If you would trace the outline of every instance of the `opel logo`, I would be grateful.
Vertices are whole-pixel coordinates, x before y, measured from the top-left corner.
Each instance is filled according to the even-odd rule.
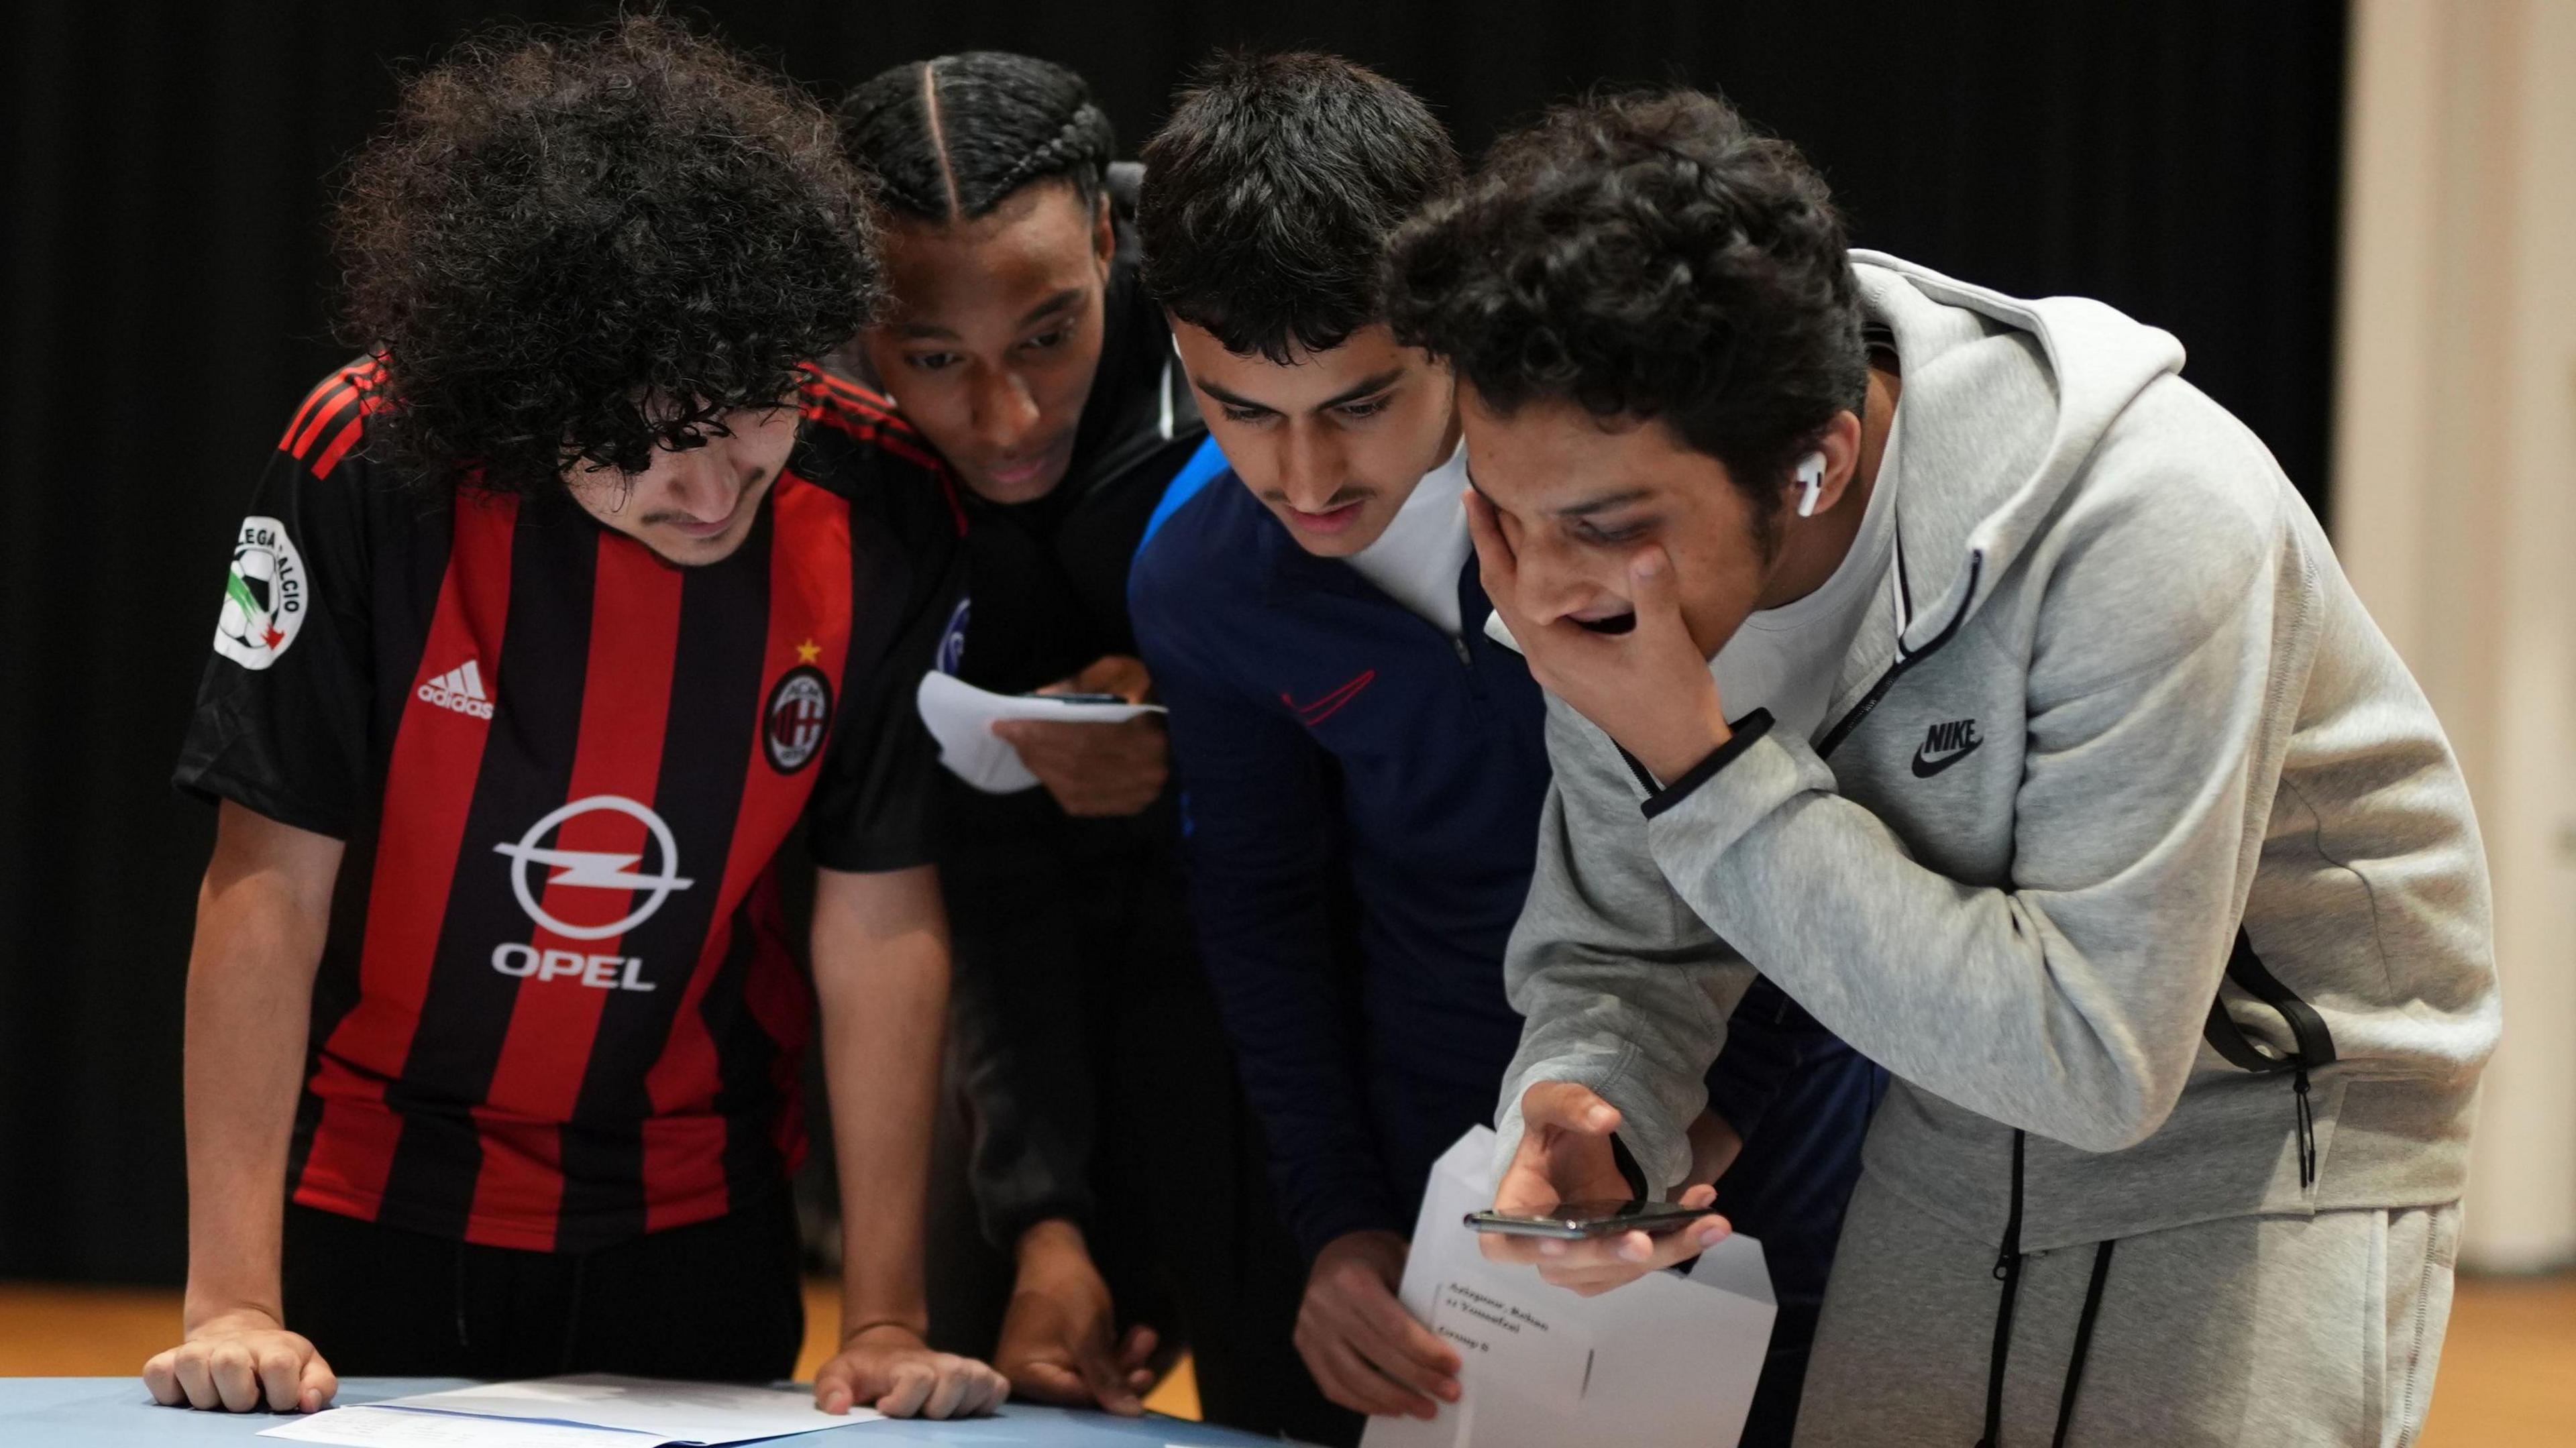
[[[676,876],[676,846],[668,826],[650,808],[624,796],[602,794],[571,802],[539,819],[516,844],[495,844],[494,851],[512,858],[511,881],[518,902],[534,921],[557,936],[578,940],[597,940],[621,935],[649,920],[672,892],[689,888],[694,881]],[[639,854],[583,851],[541,847],[539,842],[572,819],[603,810],[628,816],[644,824],[659,852],[658,875],[640,875],[632,869],[644,858]],[[578,926],[557,919],[542,908],[538,892],[530,883],[528,867],[532,864],[554,867],[543,885],[647,892],[626,916],[603,926]]]

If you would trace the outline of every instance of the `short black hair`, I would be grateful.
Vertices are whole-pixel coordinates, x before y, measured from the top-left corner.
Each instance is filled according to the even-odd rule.
[[[1354,63],[1318,53],[1220,54],[1181,92],[1175,112],[1143,149],[1144,175],[1137,213],[1145,286],[1175,317],[1210,331],[1231,351],[1286,363],[1295,348],[1329,350],[1381,316],[1381,266],[1385,241],[1407,214],[1458,184],[1461,169],[1453,141],[1423,103],[1402,86]]]
[[[1070,181],[1086,209],[1097,207],[1115,142],[1112,126],[1078,73],[1050,61],[1003,51],[974,51],[891,67],[857,86],[838,107],[839,134],[850,157],[873,171],[888,209],[934,223],[979,218],[1028,184],[1057,177]]]
[[[393,122],[355,157],[337,216],[344,340],[383,355],[389,403],[379,430],[385,454],[418,477],[537,497],[559,492],[570,461],[642,471],[656,446],[689,446],[723,412],[788,399],[801,362],[825,353],[867,322],[880,291],[869,184],[839,151],[827,112],[755,63],[658,15],[635,15],[583,30],[504,29],[466,42],[403,85]]]
[[[1844,223],[1822,178],[1792,145],[1754,130],[1724,101],[1693,90],[1607,95],[1561,105],[1498,142],[1462,192],[1431,205],[1391,243],[1388,262],[1389,317],[1399,339],[1446,357],[1485,404],[1505,414],[1534,399],[1570,399],[1598,417],[1663,418],[1689,447],[1718,459],[1768,516],[1794,463],[1839,412],[1860,409],[1867,385],[1867,357]]]

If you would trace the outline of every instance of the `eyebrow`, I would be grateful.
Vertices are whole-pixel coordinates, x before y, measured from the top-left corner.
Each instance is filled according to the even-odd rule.
[[[1643,488],[1631,488],[1620,491],[1598,495],[1552,511],[1556,517],[1582,517],[1642,500],[1650,496],[1650,490]],[[1499,508],[1476,482],[1471,461],[1464,471],[1470,489],[1486,500],[1489,506]]]
[[[1081,301],[1084,289],[1076,287],[1060,291],[1047,298],[1024,314],[1015,324],[1015,330],[1025,328],[1072,307]],[[955,339],[960,335],[953,330],[932,323],[902,323],[898,330],[906,339],[919,338]]]
[[[1341,406],[1386,389],[1402,379],[1402,369],[1397,367],[1375,374],[1314,405],[1310,410],[1318,412]],[[1273,412],[1284,411],[1273,405],[1242,397],[1221,386],[1207,382],[1200,382],[1201,389],[1221,402],[1233,407]]]
[[[1581,517],[1610,510],[1646,499],[1651,495],[1648,488],[1630,488],[1623,490],[1601,494],[1550,510],[1557,516],[1570,518]]]

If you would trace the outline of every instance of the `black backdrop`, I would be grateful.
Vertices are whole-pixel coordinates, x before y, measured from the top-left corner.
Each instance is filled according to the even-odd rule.
[[[331,0],[252,6],[185,0],[33,0],[0,35],[0,742],[0,1276],[157,1281],[182,1272],[184,1218],[178,1076],[181,982],[212,812],[173,796],[165,781],[216,614],[226,544],[261,456],[304,389],[343,354],[326,337],[328,266],[321,228],[335,167],[387,107],[399,67],[491,19],[588,17],[603,5],[516,0]],[[2253,423],[2313,500],[2323,492],[2346,17],[2340,3],[2169,0],[2165,3],[1578,3],[1574,0],[1041,0],[1020,4],[773,1],[696,11],[827,93],[900,60],[982,45],[1021,49],[1066,61],[1089,75],[1131,154],[1191,62],[1222,42],[1318,43],[1380,67],[1430,97],[1472,153],[1513,117],[1594,80],[1682,80],[1726,90],[1749,114],[1807,147],[1855,215],[1860,241],[2020,294],[2088,292],[2171,329],[2191,348],[2190,376]]]

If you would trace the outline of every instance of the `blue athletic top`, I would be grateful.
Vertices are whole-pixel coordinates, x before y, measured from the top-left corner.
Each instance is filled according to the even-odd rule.
[[[1549,780],[1541,693],[1520,656],[1481,632],[1489,607],[1471,560],[1457,581],[1465,636],[1454,638],[1383,593],[1345,563],[1308,554],[1232,474],[1211,441],[1176,477],[1147,531],[1128,585],[1138,643],[1167,706],[1181,786],[1193,906],[1206,960],[1252,1099],[1269,1135],[1284,1214],[1309,1255],[1339,1234],[1369,1226],[1408,1232],[1431,1164],[1468,1126],[1489,1120],[1522,1023],[1504,996],[1501,961],[1532,871],[1538,818]],[[1872,1073],[1785,997],[1765,986],[1747,999],[1711,1087],[1721,1113],[1748,1135],[1800,1069]],[[1825,1154],[1824,1191],[1854,1158],[1871,1091],[1865,1078],[1853,1112],[1828,1113],[1801,1136],[1802,1176]],[[1797,1215],[1839,1217],[1839,1194],[1828,1209],[1803,1200]],[[1750,1186],[1729,1176],[1730,1199]]]

